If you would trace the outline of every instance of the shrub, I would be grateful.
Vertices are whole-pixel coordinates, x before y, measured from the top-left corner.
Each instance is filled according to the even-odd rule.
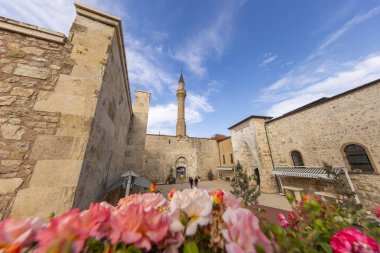
[[[176,178],[174,176],[174,169],[172,168],[170,168],[169,173],[167,177],[166,182],[168,184],[175,184],[176,182]]]
[[[242,198],[246,206],[251,205],[257,202],[257,199],[260,194],[259,186],[257,184],[253,185],[251,181],[256,181],[256,177],[254,176],[249,176],[246,170],[244,170],[243,166],[238,162],[234,169],[234,172],[233,177],[231,181],[231,185],[232,189],[231,193],[236,196]]]
[[[207,178],[210,182],[211,181],[215,178],[214,177],[212,170],[210,169],[207,174]]]

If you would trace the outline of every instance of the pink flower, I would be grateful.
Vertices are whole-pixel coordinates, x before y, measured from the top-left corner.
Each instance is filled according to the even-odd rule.
[[[138,202],[143,206],[145,211],[149,211],[151,208],[156,209],[161,208],[159,207],[167,206],[169,205],[168,201],[164,198],[162,194],[152,193],[146,193],[142,195],[141,195],[133,201],[135,202],[139,201]]]
[[[255,245],[259,244],[264,248],[266,253],[274,252],[270,242],[263,232],[259,229],[259,222],[256,216],[253,215],[248,209],[240,208],[233,209],[228,207],[222,217],[226,224],[227,228],[222,231],[223,236],[226,241],[226,249],[227,253],[248,252],[256,252]]]
[[[197,230],[198,226],[203,226],[208,225],[211,221],[211,214],[214,200],[213,199],[206,190],[196,189],[186,189],[181,192],[176,192],[173,197],[170,203],[170,214],[173,219],[171,223],[171,231],[178,231],[184,228],[180,220],[180,212],[184,212],[189,219],[186,225],[186,235],[191,236],[195,234]]]
[[[143,205],[133,202],[118,210],[111,218],[111,223],[112,231],[110,235],[111,244],[115,244],[120,240],[127,244],[134,244],[136,247],[145,249],[147,251],[151,250],[152,244],[157,244],[164,239],[169,227],[169,219],[168,215],[152,208],[145,209]]]
[[[36,233],[37,229],[41,228],[43,224],[42,220],[38,219],[39,218],[29,219],[16,220],[11,218],[0,222],[0,248],[4,248],[9,249],[5,252],[17,252],[17,248],[20,250],[23,246],[27,246],[32,244],[35,240]]]
[[[376,206],[374,207],[373,208],[373,209],[376,213],[377,218],[380,218],[380,206]]]
[[[138,194],[134,194],[130,195],[126,197],[120,199],[118,203],[118,206],[121,206],[126,205],[130,203],[136,198],[140,195]]]
[[[237,208],[241,207],[241,205],[242,199],[240,197],[238,198],[232,194],[228,192],[225,192],[223,198],[223,203],[226,208],[228,207],[231,208]]]
[[[81,251],[89,234],[89,229],[82,227],[82,223],[79,209],[74,209],[69,211],[65,214],[60,217],[55,218],[51,220],[48,226],[43,228],[39,230],[36,237],[38,242],[38,247],[35,252],[39,253],[48,252],[72,252],[77,253]]]
[[[340,231],[333,236],[330,242],[331,247],[335,253],[379,253],[380,251],[379,246],[375,240],[367,236],[361,232],[355,229],[347,228],[341,231]]]
[[[284,214],[280,213],[278,215],[278,219],[280,223],[283,228],[287,228],[291,226],[290,222],[286,219]]]
[[[293,210],[292,212],[288,213],[288,218],[291,223],[295,224],[299,223],[299,219],[298,218],[295,214]]]
[[[143,221],[144,215],[142,206],[135,203],[130,203],[113,215],[111,219],[111,224],[112,230],[110,235],[110,239],[112,244],[116,244],[120,240],[124,241],[127,244],[134,243],[141,239],[142,235],[137,231],[141,225]]]
[[[143,206],[143,208],[148,212],[151,208],[156,209],[169,205],[168,201],[160,194],[154,193],[146,193],[144,194],[134,194],[120,200],[118,206],[119,209],[121,209],[128,205],[132,203],[136,203]]]
[[[89,235],[93,237],[98,240],[103,238],[108,237],[111,229],[110,218],[111,220],[111,208],[101,203],[97,203],[95,204],[91,204],[89,209],[81,213],[81,227],[88,229]]]

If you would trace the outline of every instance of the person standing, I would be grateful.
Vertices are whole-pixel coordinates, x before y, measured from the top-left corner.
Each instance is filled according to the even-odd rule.
[[[198,176],[197,176],[194,181],[194,184],[197,189],[198,187]]]
[[[192,190],[193,187],[193,182],[194,182],[192,177],[190,177],[189,180],[190,186]]]

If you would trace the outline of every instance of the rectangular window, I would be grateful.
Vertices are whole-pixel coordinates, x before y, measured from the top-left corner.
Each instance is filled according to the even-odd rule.
[[[230,162],[233,163],[234,163],[233,156],[232,152],[230,155]]]
[[[223,164],[225,164],[225,155],[223,155]]]

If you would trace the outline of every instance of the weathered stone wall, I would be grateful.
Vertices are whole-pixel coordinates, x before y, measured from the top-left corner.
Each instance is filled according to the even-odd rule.
[[[234,166],[234,162],[233,155],[231,138],[226,138],[225,140],[219,141],[218,142],[219,153],[220,165],[225,166]],[[231,154],[232,156],[232,161],[231,158]]]
[[[38,28],[31,26],[25,29],[25,24],[0,18],[0,149],[0,219],[9,215],[17,192],[30,186],[31,176],[34,172],[37,161],[32,153],[32,148],[39,137],[43,134],[47,138],[57,133],[58,125],[61,120],[61,113],[57,111],[42,111],[35,107],[38,95],[44,92],[49,92],[55,89],[60,74],[70,74],[73,63],[69,57],[71,49],[70,43],[64,43],[65,35],[47,31],[40,30],[40,38],[29,36],[25,31],[35,30]],[[57,42],[50,41],[53,37]],[[46,156],[55,151],[49,151]],[[64,149],[57,152],[66,152]],[[67,141],[62,138],[62,142]]]
[[[267,124],[267,131],[275,166],[292,166],[291,151],[298,150],[302,155],[305,166],[322,166],[324,161],[334,166],[350,168],[344,156],[343,149],[347,144],[356,143],[365,147],[372,164],[375,169],[375,173],[370,175],[359,174],[351,176],[361,199],[365,205],[380,204],[380,109],[380,81],[373,84],[304,110],[269,122]]]
[[[123,52],[121,52],[120,42],[114,27],[84,18],[79,19],[82,25],[88,27],[87,31],[82,32],[83,39],[91,40],[86,46],[91,50],[99,50],[99,58],[97,63],[100,63],[106,67],[99,75],[102,79],[99,87],[91,92],[94,98],[98,98],[94,116],[88,141],[78,185],[75,195],[74,207],[87,208],[91,202],[104,200],[106,194],[119,179],[121,175],[126,169],[126,162],[127,140],[129,129],[130,121],[132,114],[128,88],[129,86],[123,67]]]
[[[219,156],[218,145],[216,141],[211,139],[186,137],[155,135],[146,135],[145,152],[145,162],[142,170],[137,172],[151,180],[154,180],[160,182],[164,182],[171,168],[175,169],[178,158],[183,157],[187,160],[186,170],[186,176],[200,176],[202,180],[207,180],[207,172],[211,169],[216,176],[216,167],[219,166]]]
[[[251,118],[245,122],[236,126],[231,129],[231,137],[235,160],[240,162],[251,176],[256,168],[259,170],[260,178],[260,185],[263,192],[271,193],[277,191],[277,186],[274,178],[272,174],[273,166],[271,160],[270,153],[265,131],[265,124],[264,126],[265,119],[259,118]]]
[[[0,172],[0,206],[2,214],[17,217],[34,216],[47,217],[52,213],[58,215],[73,207],[87,208],[90,202],[104,199],[108,190],[112,193],[114,183],[120,182],[120,175],[126,170],[127,144],[132,109],[121,25],[120,19],[76,3],[77,15],[67,41],[63,35],[48,31],[34,26],[22,24],[15,28],[14,22],[0,19],[0,27],[10,32],[0,31],[1,40],[0,46],[1,54],[0,99],[1,103],[0,120],[1,137],[0,146],[1,163]]]
[[[148,119],[149,108],[150,100],[150,93],[142,91],[135,91],[135,95],[133,109],[133,115],[132,122],[130,126],[130,132],[128,136],[128,143],[126,157],[126,168],[133,171],[138,174],[144,165],[145,142],[146,138],[146,134]]]

